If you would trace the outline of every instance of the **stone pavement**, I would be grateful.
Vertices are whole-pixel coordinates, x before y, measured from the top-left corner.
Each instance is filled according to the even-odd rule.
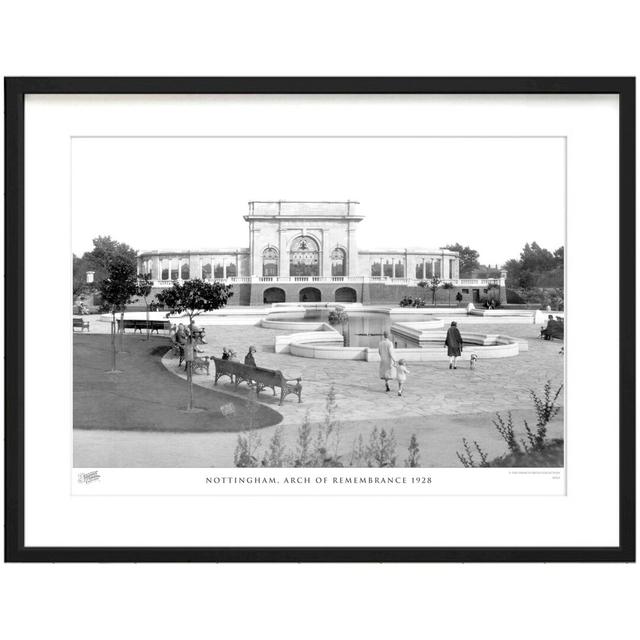
[[[326,396],[331,386],[335,388],[341,427],[341,453],[347,457],[359,434],[366,439],[374,426],[395,431],[398,447],[398,463],[402,464],[412,432],[418,436],[422,466],[459,467],[456,451],[461,449],[461,439],[476,440],[491,457],[503,454],[505,446],[492,423],[496,411],[513,411],[519,431],[524,417],[530,420],[535,416],[529,394],[531,388],[540,394],[546,380],[550,378],[554,391],[563,381],[564,358],[559,353],[562,343],[538,340],[539,328],[533,324],[483,323],[480,332],[499,333],[528,340],[530,350],[512,358],[480,360],[474,372],[464,363],[455,371],[449,371],[447,362],[410,363],[410,371],[404,397],[384,392],[384,384],[378,377],[378,364],[361,361],[308,359],[273,352],[273,337],[290,332],[251,326],[206,326],[208,344],[202,346],[208,354],[221,355],[223,346],[234,348],[242,361],[251,343],[257,347],[256,361],[261,366],[282,370],[287,377],[303,377],[302,405],[292,394],[278,407],[279,396],[273,397],[269,389],[260,393],[260,400],[283,415],[283,434],[288,447],[294,447],[296,432],[308,412],[313,425],[324,421]],[[74,434],[75,455],[88,467],[102,467],[108,451],[110,466],[167,467],[233,467],[233,454],[237,441],[236,433],[177,434],[173,433],[80,431]],[[212,376],[195,374],[195,383],[234,397],[233,387],[225,377],[214,388]],[[550,426],[549,437],[563,437],[563,417],[562,412]],[[91,333],[109,333],[110,325],[90,316]],[[184,371],[176,366],[178,360],[166,355],[163,362],[171,372],[184,377]],[[277,427],[267,427],[258,432],[264,446]],[[251,393],[243,383],[236,394],[245,398]],[[142,339],[128,331],[124,340]],[[166,337],[153,334],[152,341],[166,341]],[[464,327],[465,319],[459,318],[460,325]]]
[[[412,432],[422,436],[421,445],[435,457],[429,462],[434,466],[458,466],[455,451],[460,448],[460,438],[477,439],[493,456],[504,452],[504,446],[491,422],[496,412],[514,411],[517,416],[530,418],[534,416],[529,390],[534,389],[539,395],[546,380],[550,378],[554,391],[563,381],[564,358],[559,353],[562,343],[538,340],[539,328],[531,324],[496,324],[482,326],[482,332],[499,333],[529,340],[529,351],[512,358],[479,360],[476,370],[470,370],[467,362],[455,370],[449,370],[447,362],[410,363],[410,371],[404,397],[398,397],[395,384],[391,393],[384,392],[384,383],[378,377],[378,364],[361,361],[309,359],[274,353],[273,336],[289,332],[250,326],[227,326],[207,327],[207,345],[200,345],[205,354],[221,355],[223,346],[236,349],[241,362],[251,343],[257,347],[256,360],[259,366],[281,370],[288,377],[302,377],[303,403],[299,404],[294,396],[287,396],[282,407],[269,389],[260,393],[260,401],[282,413],[285,438],[292,447],[297,429],[308,412],[312,424],[323,423],[327,392],[334,385],[343,433],[344,453],[350,450],[359,433],[366,437],[375,426],[395,429],[399,449],[406,447]],[[202,386],[235,395],[233,386],[224,377],[214,388],[212,376],[196,374],[193,381]],[[185,378],[184,370],[177,367],[177,359],[167,355],[162,361],[168,369]],[[558,417],[550,429],[550,437],[563,436],[562,419]],[[215,461],[226,466],[221,458],[231,455],[237,436],[233,435],[229,444],[224,443],[225,455]],[[246,398],[251,393],[246,384],[240,384],[236,395]],[[260,430],[264,443],[276,427]],[[215,434],[219,446],[233,434]]]

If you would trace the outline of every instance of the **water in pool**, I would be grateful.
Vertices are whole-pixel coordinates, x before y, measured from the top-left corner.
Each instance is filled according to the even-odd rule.
[[[393,322],[429,320],[433,315],[394,314],[393,319],[387,314],[383,313],[360,312],[348,311],[349,320],[344,326],[334,325],[334,329],[343,333],[345,340],[345,346],[362,347],[377,347],[385,330],[389,331]],[[269,319],[278,320],[294,320],[304,322],[328,322],[329,309],[306,310],[304,318],[300,318],[300,313],[280,313],[272,315]]]

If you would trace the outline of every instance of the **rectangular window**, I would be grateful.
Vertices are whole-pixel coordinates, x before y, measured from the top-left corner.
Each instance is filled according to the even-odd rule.
[[[395,264],[395,277],[398,278],[403,278],[404,276],[404,264],[400,262],[399,262]]]
[[[371,276],[374,277],[379,277],[382,275],[381,270],[381,263],[379,262],[373,262],[371,266]]]
[[[171,280],[177,280],[179,277],[178,262],[176,261],[171,261]]]
[[[210,279],[211,277],[212,270],[211,265],[210,263],[204,263],[202,267],[202,279]]]
[[[169,279],[169,275],[170,263],[168,260],[162,260],[161,265],[162,265],[161,270],[161,279],[163,280],[167,280]]]
[[[416,265],[416,276],[415,274],[416,279],[422,279],[425,277],[424,274],[424,263],[420,263]]]
[[[469,294],[469,289],[467,288],[463,288],[462,291],[463,294]]]
[[[219,279],[225,278],[224,277],[224,271],[223,264],[221,263],[217,263],[214,268],[214,278]]]
[[[386,261],[383,267],[383,275],[386,277],[393,277],[393,263]]]

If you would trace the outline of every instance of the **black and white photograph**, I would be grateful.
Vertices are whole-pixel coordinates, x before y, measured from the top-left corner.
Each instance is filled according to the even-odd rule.
[[[17,298],[24,294],[25,411],[24,450],[10,464],[24,464],[28,547],[68,546],[75,558],[82,547],[146,548],[146,557],[191,557],[345,560],[379,547],[392,559],[497,557],[480,549],[507,549],[510,558],[560,559],[582,546],[600,545],[607,558],[627,531],[623,473],[628,473],[625,381],[630,380],[628,313],[612,281],[626,288],[634,253],[627,247],[630,152],[621,128],[623,80],[500,80],[236,79],[220,80],[59,80],[57,96],[31,91],[24,95],[24,272],[7,279]],[[55,340],[45,354],[40,337],[44,320]],[[57,372],[42,385],[43,368],[51,363]]]
[[[460,468],[506,467],[560,469],[564,467],[564,352],[565,319],[566,139],[561,136],[365,136],[79,137],[71,141],[71,184],[73,275],[73,459],[75,468],[143,467]]]

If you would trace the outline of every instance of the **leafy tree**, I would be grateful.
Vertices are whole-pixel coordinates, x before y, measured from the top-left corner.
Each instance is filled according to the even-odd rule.
[[[86,280],[86,273],[89,269],[85,260],[73,254],[73,298],[75,299],[88,291]]]
[[[215,310],[225,306],[232,295],[231,286],[218,282],[208,282],[198,279],[193,279],[182,283],[174,282],[171,288],[159,293],[157,297],[159,301],[163,303],[175,314],[186,314],[189,319],[189,342],[191,350],[193,349],[193,321],[196,316],[203,312]],[[189,394],[188,411],[193,411],[193,396],[192,361],[187,361],[186,365]]]
[[[112,324],[111,328],[113,357],[112,364],[112,372],[117,372],[116,363],[116,323],[115,314],[119,311],[121,315],[120,331],[121,335],[121,351],[122,349],[122,337],[124,330],[124,313],[127,304],[131,303],[133,299],[138,293],[138,282],[135,265],[128,261],[125,256],[120,255],[113,258],[108,267],[107,277],[101,283],[99,288],[103,301],[107,304],[112,315]]]
[[[441,285],[444,290],[448,290],[448,297],[449,295],[448,305],[451,306],[451,292],[453,288],[454,290],[454,285],[450,282],[445,282]]]
[[[429,289],[432,293],[432,303],[434,307],[436,304],[436,294],[439,287],[441,286],[442,282],[437,276],[433,276],[430,280],[424,280],[419,282],[418,286]]]
[[[536,287],[564,287],[564,247],[560,247],[553,252],[539,246],[535,241],[525,245],[518,259],[511,259],[504,264],[504,269],[508,271],[507,287],[524,291],[524,299],[528,298],[527,292],[532,290]]]
[[[469,246],[463,246],[458,243],[447,245],[442,248],[449,250],[458,252],[460,260],[460,277],[471,277],[473,270],[479,268],[479,252],[470,248]]]
[[[109,267],[115,260],[128,262],[134,271],[136,270],[136,251],[125,243],[121,243],[108,236],[99,236],[93,239],[94,248],[90,252],[86,252],[80,257],[73,255],[73,292],[74,298],[85,293],[91,293],[99,291],[103,280],[109,276]],[[94,280],[93,284],[86,283],[86,271],[94,271]]]
[[[150,272],[149,274],[139,274],[137,280],[137,289],[138,287],[137,295],[143,298],[146,310],[146,330],[147,334],[146,339],[150,340],[149,303],[148,299],[152,290],[152,281]]]
[[[121,243],[113,239],[109,236],[99,236],[93,240],[94,249],[90,252],[86,252],[83,256],[89,270],[95,271],[94,280],[98,283],[107,276],[111,263],[116,259],[128,261],[135,267],[137,254],[135,250],[125,243]]]

